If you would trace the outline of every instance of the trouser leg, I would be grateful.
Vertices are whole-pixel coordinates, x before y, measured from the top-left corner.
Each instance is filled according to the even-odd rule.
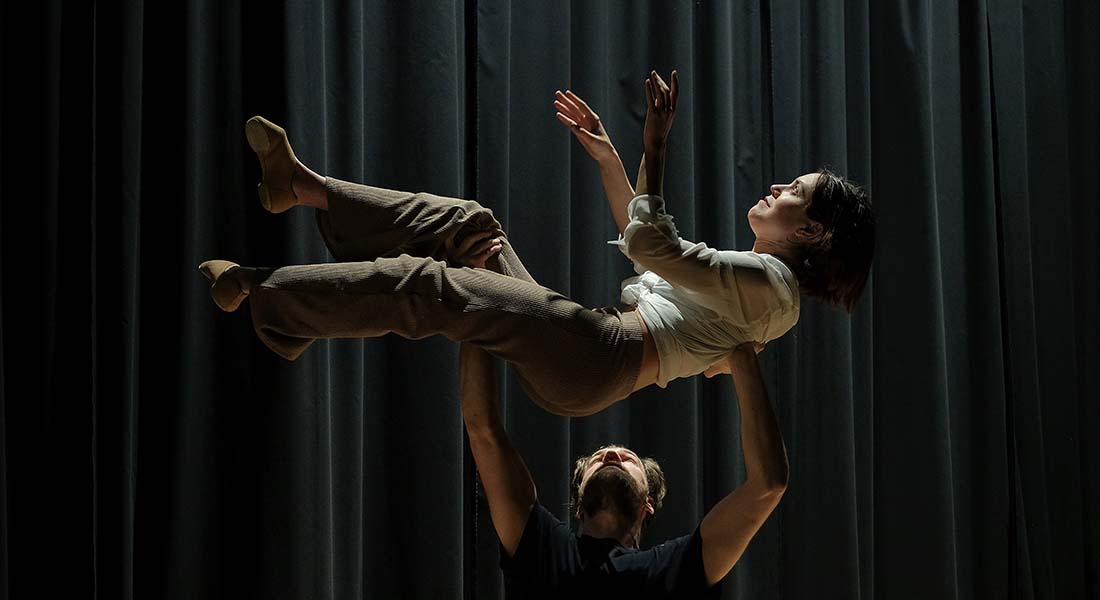
[[[439,334],[452,340],[473,344],[512,363],[526,391],[539,405],[559,415],[589,415],[630,394],[640,366],[643,345],[641,328],[631,314],[587,309],[561,295],[535,284],[482,269],[454,268],[435,260],[405,255],[368,262],[291,266],[268,272],[262,283],[252,285],[249,299],[256,333],[273,351],[293,361],[317,338],[371,338],[391,332],[412,340]]]
[[[488,261],[485,268],[505,275],[534,283],[491,211],[474,201],[457,199],[426,193],[416,193],[392,190],[326,178],[328,210],[316,210],[318,228],[327,246],[338,262],[370,261],[405,254],[445,261],[457,266],[449,252],[467,236],[478,231],[497,230],[502,232],[502,251]]]

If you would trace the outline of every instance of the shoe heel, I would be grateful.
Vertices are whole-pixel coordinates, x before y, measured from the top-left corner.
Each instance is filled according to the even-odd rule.
[[[275,212],[272,210],[271,197],[270,191],[264,183],[259,183],[257,188],[260,201],[263,208],[269,212]]]
[[[284,212],[288,210],[296,205],[293,194],[284,193],[277,190],[273,192],[265,183],[260,183],[257,188],[260,201],[264,209],[271,213],[276,214]]]

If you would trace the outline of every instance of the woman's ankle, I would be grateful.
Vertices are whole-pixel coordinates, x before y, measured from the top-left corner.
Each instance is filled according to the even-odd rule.
[[[327,198],[327,190],[325,184],[325,178],[311,170],[299,161],[291,183],[298,204],[324,210],[328,209]]]
[[[255,284],[256,286],[262,278],[258,268],[242,266],[238,265],[226,271],[223,276],[233,279],[244,293],[249,293]]]

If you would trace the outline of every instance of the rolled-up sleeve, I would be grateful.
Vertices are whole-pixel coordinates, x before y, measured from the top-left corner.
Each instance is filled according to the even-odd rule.
[[[634,198],[628,206],[628,216],[630,220],[619,239],[610,243],[617,245],[635,263],[635,269],[640,274],[647,270],[654,272],[674,286],[713,296],[724,296],[731,300],[748,300],[748,305],[757,305],[751,300],[762,294],[771,296],[775,293],[761,263],[741,252],[716,250],[703,243],[691,242],[680,237],[671,217],[665,212],[663,198],[653,195],[643,195]],[[746,302],[737,302],[745,307]]]

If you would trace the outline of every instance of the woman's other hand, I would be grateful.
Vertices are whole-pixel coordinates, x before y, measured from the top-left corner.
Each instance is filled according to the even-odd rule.
[[[475,268],[484,268],[487,261],[492,257],[500,253],[503,249],[502,230],[486,230],[476,232],[467,236],[457,245],[449,249],[448,256],[453,260],[464,266]]]
[[[588,106],[586,102],[570,90],[563,93],[559,90],[555,92],[555,98],[554,105],[557,110],[556,116],[560,122],[567,126],[592,158],[598,161],[610,159],[617,159],[617,153],[598,115]]]
[[[679,97],[678,74],[674,69],[671,74],[671,85],[667,84],[654,69],[644,83],[647,108],[643,136],[645,153],[649,154],[664,149],[674,118]]]

